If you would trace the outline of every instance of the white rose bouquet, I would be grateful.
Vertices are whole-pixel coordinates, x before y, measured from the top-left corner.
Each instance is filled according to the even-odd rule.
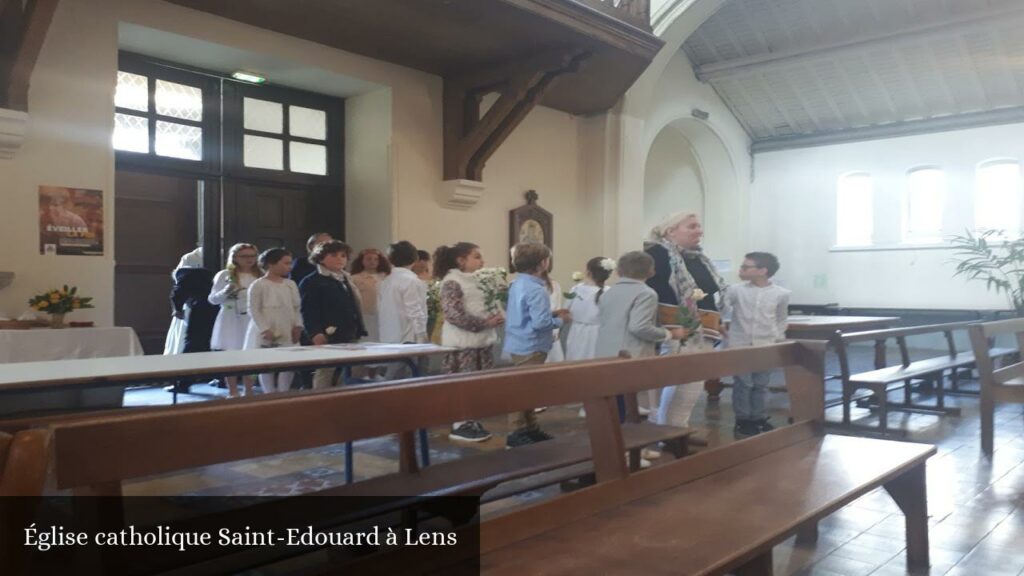
[[[509,284],[507,269],[500,267],[495,268],[482,268],[473,274],[480,288],[484,295],[485,305],[489,313],[494,314],[503,310],[507,304]]]

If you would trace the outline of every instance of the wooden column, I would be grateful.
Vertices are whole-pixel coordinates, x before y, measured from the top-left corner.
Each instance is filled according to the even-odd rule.
[[[21,111],[28,111],[28,94],[30,78],[43,44],[59,0],[28,0],[22,10],[22,2],[0,0],[0,29],[7,38],[0,39],[0,107]]]

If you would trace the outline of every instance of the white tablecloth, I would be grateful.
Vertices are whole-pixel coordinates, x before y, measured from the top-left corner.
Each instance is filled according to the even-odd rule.
[[[114,327],[110,328],[76,328],[56,329],[0,330],[0,365],[31,362],[133,356],[143,356],[143,351],[137,335],[131,328]],[[0,416],[11,416],[24,413],[43,413],[51,411],[86,410],[117,407],[123,404],[123,385],[85,390],[57,390],[34,393],[21,393],[0,397]],[[47,367],[61,370],[58,364],[48,362]]]
[[[5,363],[110,357],[143,355],[143,351],[137,335],[131,328],[121,327],[110,328],[83,328],[12,330],[0,330],[0,363]]]

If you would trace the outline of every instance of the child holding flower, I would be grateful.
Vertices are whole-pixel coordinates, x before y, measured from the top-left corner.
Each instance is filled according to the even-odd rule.
[[[283,347],[298,345],[303,328],[300,312],[300,297],[298,287],[289,277],[292,267],[292,256],[285,248],[273,248],[263,252],[258,259],[259,267],[266,272],[264,276],[253,282],[249,289],[250,322],[246,334],[244,349],[253,349]],[[290,389],[293,376],[293,372],[282,372],[277,374],[269,373],[259,374],[259,380],[264,393],[285,392]]]
[[[579,283],[572,288],[568,308],[573,319],[569,331],[566,344],[566,360],[571,361],[593,359],[600,327],[599,310],[598,306],[602,296],[606,290],[605,284],[616,267],[615,261],[609,258],[599,256],[591,259],[586,263],[586,273]],[[578,273],[574,273],[573,278],[576,281]]]
[[[494,298],[489,299],[477,275],[483,269],[484,261],[477,245],[466,242],[460,242],[451,246],[441,246],[434,253],[434,276],[440,282],[441,334],[441,345],[457,348],[456,352],[445,354],[442,366],[444,374],[464,373],[494,368],[493,347],[498,340],[497,327],[503,323],[504,317]],[[488,440],[492,436],[479,422],[473,421],[453,422],[449,438],[457,441],[480,442]]]
[[[214,326],[211,341],[211,350],[242,350],[249,322],[248,287],[260,276],[257,264],[258,251],[255,245],[240,242],[229,249],[227,266],[214,277],[213,286],[207,300],[212,304],[220,307]],[[225,378],[231,398],[238,395],[238,378],[230,376]],[[242,377],[246,395],[251,394],[252,384],[250,377]]]
[[[333,240],[316,246],[309,258],[316,267],[316,273],[308,275],[299,286],[301,297],[301,313],[307,336],[314,345],[356,342],[367,333],[362,312],[362,305],[359,290],[354,288],[350,276],[345,270],[351,250],[344,242]],[[314,371],[313,389],[321,389],[331,387],[336,369],[325,368]]]

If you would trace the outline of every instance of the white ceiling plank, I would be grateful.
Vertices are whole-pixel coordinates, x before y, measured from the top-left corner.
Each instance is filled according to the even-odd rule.
[[[796,47],[770,54],[765,54],[702,66],[698,69],[698,76],[705,79],[728,74],[734,74],[752,68],[761,69],[768,66],[776,66],[788,64],[803,59],[812,59],[834,54],[838,52],[849,52],[879,43],[896,41],[914,37],[934,35],[944,35],[954,31],[960,33],[973,26],[986,26],[998,21],[1004,21],[1011,18],[1024,19],[1024,2],[1007,7],[999,7],[982,12],[963,15],[940,22],[916,25],[897,32],[873,33],[857,37],[841,39],[832,43],[813,46]]]
[[[823,135],[876,134],[876,128],[899,126],[948,126],[963,121],[989,122],[1006,116],[986,114],[1003,109],[1024,110],[1024,32],[1024,0],[729,0],[683,46],[699,77],[714,88],[755,143],[816,142]]]

